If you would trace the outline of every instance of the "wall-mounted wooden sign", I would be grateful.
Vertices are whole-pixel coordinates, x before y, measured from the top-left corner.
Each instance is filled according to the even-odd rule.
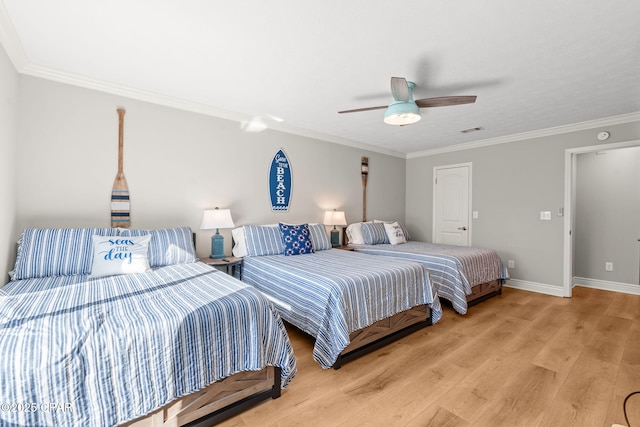
[[[269,188],[271,204],[271,210],[274,212],[288,212],[292,191],[292,176],[290,163],[284,151],[281,148],[275,155],[271,163],[269,174]]]

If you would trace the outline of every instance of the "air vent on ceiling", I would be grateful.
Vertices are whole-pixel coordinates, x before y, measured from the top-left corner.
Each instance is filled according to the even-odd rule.
[[[460,131],[462,133],[469,133],[479,131],[485,129],[482,127],[473,127],[475,128],[471,128]]]

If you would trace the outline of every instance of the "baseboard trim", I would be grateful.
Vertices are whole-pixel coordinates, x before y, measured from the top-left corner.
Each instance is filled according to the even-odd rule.
[[[592,279],[579,277],[574,277],[573,282],[574,286],[579,286],[598,289],[603,290],[612,291],[636,295],[640,295],[640,285],[617,282],[605,281],[596,279]]]
[[[510,279],[507,283],[502,286],[509,287],[522,290],[540,293],[554,296],[563,297],[563,288],[558,286],[521,280],[515,279]]]

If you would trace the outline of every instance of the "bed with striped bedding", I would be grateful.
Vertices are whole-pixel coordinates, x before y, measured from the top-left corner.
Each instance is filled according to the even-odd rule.
[[[95,278],[85,275],[42,277],[13,280],[0,290],[0,402],[7,407],[0,411],[0,425],[114,426],[147,416],[176,400],[201,391],[212,384],[239,373],[261,370],[268,366],[278,367],[280,387],[285,388],[296,372],[296,363],[284,325],[271,303],[252,287],[199,262],[189,262],[155,268],[152,272]]]
[[[500,293],[502,284],[509,279],[508,271],[495,251],[490,249],[437,244],[409,240],[405,243],[393,245],[389,243],[385,243],[369,245],[365,244],[349,244],[355,251],[372,255],[379,255],[418,262],[422,264],[429,270],[431,280],[440,297],[444,298],[451,302],[457,313],[465,314],[469,306]]]
[[[281,254],[249,256],[244,259],[243,280],[257,288],[275,303],[283,319],[315,338],[313,357],[324,368],[332,367],[350,343],[354,332],[418,306],[430,306],[430,323],[436,323],[442,314],[439,300],[429,281],[429,274],[423,266],[414,262],[382,259],[363,254],[335,249],[330,249],[302,255],[288,256]]]

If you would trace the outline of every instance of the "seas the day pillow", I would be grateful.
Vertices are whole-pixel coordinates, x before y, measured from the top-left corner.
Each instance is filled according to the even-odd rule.
[[[284,247],[284,255],[288,256],[292,255],[296,255],[314,253],[314,248],[310,236],[310,232],[308,224],[291,225],[282,223],[280,223],[279,226],[281,236]]]
[[[148,251],[151,234],[141,236],[129,236],[107,237],[95,235],[92,237],[93,241],[93,260],[91,272],[91,277],[98,277],[114,275],[142,273],[150,271],[148,256]]]
[[[384,223],[384,227],[389,240],[389,244],[395,245],[399,244],[406,243],[407,240],[405,236],[404,232],[402,228],[398,222],[394,222],[390,224],[388,223]]]

